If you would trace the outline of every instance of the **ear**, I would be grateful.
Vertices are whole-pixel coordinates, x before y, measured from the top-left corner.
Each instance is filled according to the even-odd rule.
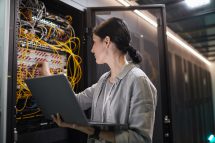
[[[104,41],[106,44],[106,45],[110,46],[109,45],[111,41],[110,42],[110,37],[108,36],[106,36],[104,40]]]

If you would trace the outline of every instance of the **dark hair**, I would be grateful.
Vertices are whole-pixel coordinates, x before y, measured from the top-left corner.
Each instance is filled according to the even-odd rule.
[[[128,54],[131,58],[134,64],[135,63],[139,63],[142,61],[142,57],[140,53],[136,49],[131,46],[130,47],[131,36],[130,38],[130,33],[127,26],[124,21],[118,18],[114,17],[113,17],[102,23],[94,28],[93,33],[98,36],[102,39],[103,39],[107,36],[109,36],[111,41],[115,43],[118,49],[124,54],[128,52]]]

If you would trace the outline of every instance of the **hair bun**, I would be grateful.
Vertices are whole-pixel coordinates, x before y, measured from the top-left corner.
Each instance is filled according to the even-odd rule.
[[[128,55],[130,56],[133,62],[133,63],[137,64],[141,62],[142,61],[142,57],[139,51],[134,48],[133,47],[129,45],[127,48]]]

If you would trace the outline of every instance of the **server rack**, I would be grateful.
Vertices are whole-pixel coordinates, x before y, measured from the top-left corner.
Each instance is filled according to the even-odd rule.
[[[212,99],[212,92],[210,82],[211,82],[210,73],[205,69],[187,60],[183,57],[177,54],[169,53],[170,67],[171,99],[172,116],[173,142],[175,143],[186,142],[184,143],[193,142],[201,143],[199,142],[208,143],[207,139],[209,135],[213,132],[214,128],[213,114]]]
[[[17,87],[17,70],[18,66],[17,62],[22,54],[19,54],[20,50],[21,49],[17,50],[17,44],[19,41],[18,37],[19,33],[19,23],[20,1],[19,0],[15,1],[11,1],[11,24],[10,35],[9,62],[9,66],[8,73],[9,71],[8,90],[8,106],[13,108],[8,108],[7,127],[7,142],[18,142],[22,143],[27,142],[68,142],[72,140],[78,142],[85,142],[86,136],[76,131],[64,129],[56,128],[56,126],[51,123],[42,121],[44,119],[35,119],[23,121],[24,122],[17,121],[16,93]],[[67,14],[72,15],[73,19],[73,25],[78,38],[79,36],[82,43],[79,44],[84,47],[85,45],[83,32],[84,34],[84,12],[82,12],[57,0],[51,1],[46,0],[42,2],[46,5],[47,11],[55,14],[59,16],[63,16]],[[84,76],[83,76],[78,86],[75,86],[75,90],[78,91],[83,90],[86,86],[84,80],[86,80]],[[85,57],[83,52],[82,48],[80,52],[81,57],[83,57]],[[46,53],[41,51],[40,51],[42,53]],[[63,9],[59,8],[63,7]],[[83,58],[83,62],[85,59]],[[82,67],[83,69],[86,67]],[[33,51],[35,50],[30,50]]]

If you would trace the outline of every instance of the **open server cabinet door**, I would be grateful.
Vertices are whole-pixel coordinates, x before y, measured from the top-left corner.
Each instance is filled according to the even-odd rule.
[[[167,52],[166,23],[166,18],[165,7],[162,5],[144,5],[145,6],[113,7],[96,7],[88,8],[86,13],[87,19],[87,64],[86,64],[88,71],[88,85],[91,85],[96,82],[103,73],[108,70],[107,66],[103,65],[96,65],[95,60],[91,53],[92,42],[92,30],[94,26],[108,18],[113,17],[118,17],[126,21],[127,24],[131,33],[132,43],[131,41],[132,46],[140,51],[142,55],[144,60],[140,63],[140,67],[147,75],[151,80],[156,87],[158,92],[158,99],[156,111],[155,126],[154,125],[153,142],[156,143],[158,142],[163,143],[171,143],[172,140],[170,116],[170,103],[169,105],[170,97],[169,90],[168,67]],[[149,20],[146,15],[152,19],[155,21]],[[154,16],[150,15],[151,12]]]

